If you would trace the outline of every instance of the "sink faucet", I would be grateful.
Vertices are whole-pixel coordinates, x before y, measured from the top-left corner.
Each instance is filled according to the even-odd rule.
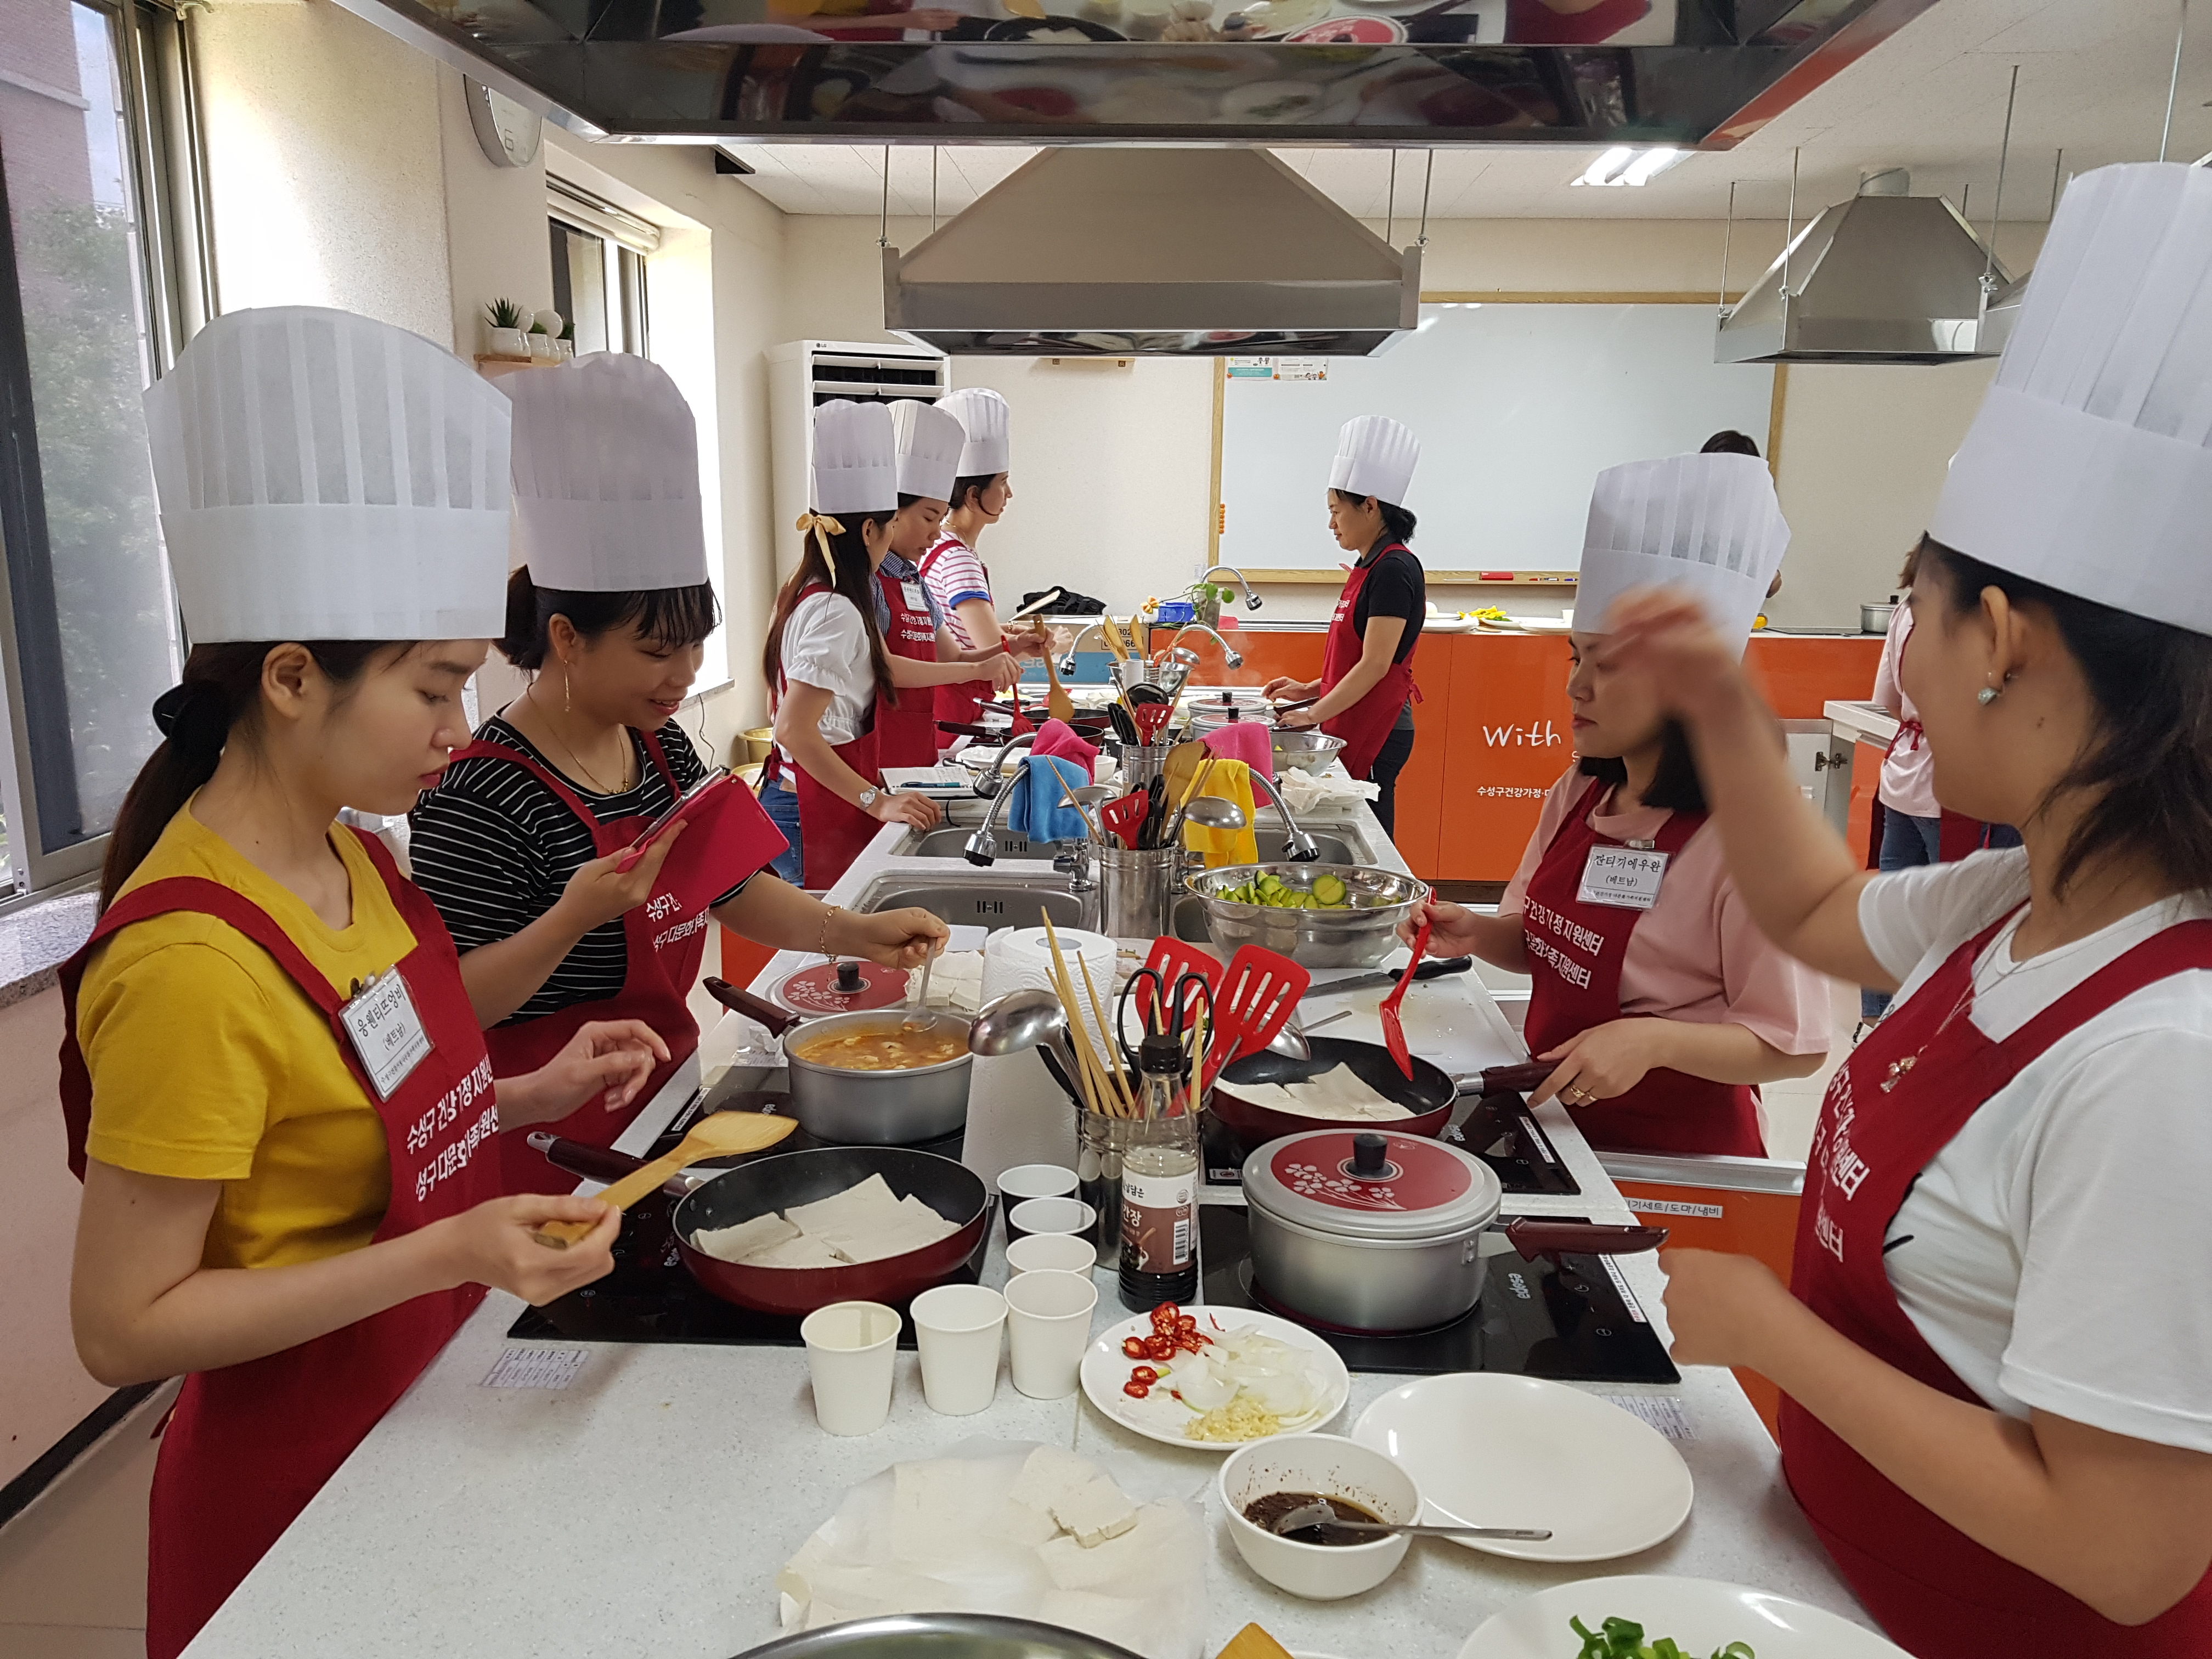
[[[1252,769],[1249,776],[1250,786],[1264,793],[1281,817],[1287,830],[1287,858],[1289,861],[1310,862],[1317,860],[1321,855],[1319,848],[1311,835],[1299,825],[1273,781],[1257,769]]]
[[[1239,569],[1224,564],[1216,564],[1202,573],[1197,580],[1201,582],[1207,581],[1218,573],[1226,573],[1233,576],[1243,592],[1246,608],[1253,611],[1261,608],[1262,600],[1253,593],[1249,581]]]
[[[1015,748],[1026,747],[1033,743],[1036,734],[1033,732],[1015,735],[998,750],[988,768],[980,771],[973,786],[974,792],[978,797],[987,799],[1011,793],[1004,787],[1003,763],[1007,754]]]
[[[1226,665],[1231,669],[1240,667],[1245,659],[1218,632],[1206,624],[1194,622],[1180,628],[1176,633],[1177,648],[1182,650],[1181,641],[1182,635],[1193,631],[1205,633],[1216,641],[1222,647]]]
[[[1000,787],[988,808],[981,825],[963,844],[963,854],[968,862],[977,866],[988,866],[995,861],[996,849],[994,825],[1017,791],[1011,787]]]
[[[1085,641],[1095,633],[1103,636],[1104,631],[1102,622],[1093,621],[1077,632],[1058,665],[1060,674],[1073,676],[1077,671],[1076,653]]]

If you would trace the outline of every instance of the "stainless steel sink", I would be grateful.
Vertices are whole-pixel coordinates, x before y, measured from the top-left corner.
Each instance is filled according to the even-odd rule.
[[[911,847],[902,849],[903,856],[953,859],[963,858],[966,843],[974,832],[972,827],[944,826],[924,833]],[[1029,841],[1000,830],[994,831],[996,857],[1001,860],[1049,861],[1061,848],[1059,843]],[[1338,836],[1318,833],[1314,836],[1323,863],[1358,864],[1364,861],[1352,844]],[[1260,862],[1279,861],[1287,856],[1287,831],[1263,829],[1255,832]]]
[[[1079,925],[1083,902],[1062,880],[1041,881],[1030,877],[935,880],[890,874],[865,888],[854,908],[867,914],[916,906],[932,912],[949,925],[981,925],[989,931],[1039,925],[1041,911],[1049,914],[1055,927],[1073,927]]]

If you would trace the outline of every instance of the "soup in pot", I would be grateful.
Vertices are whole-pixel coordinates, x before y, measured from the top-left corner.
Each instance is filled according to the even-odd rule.
[[[786,1045],[787,1053],[816,1066],[838,1069],[872,1072],[911,1069],[937,1065],[959,1057],[969,1052],[965,1025],[945,1020],[918,1029],[907,1029],[900,1020],[884,1025],[858,1030],[844,1028],[818,1035],[798,1034]]]

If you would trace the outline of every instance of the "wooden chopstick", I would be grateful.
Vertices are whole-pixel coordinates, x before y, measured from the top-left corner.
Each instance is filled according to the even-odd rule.
[[[1093,1109],[1107,1115],[1133,1115],[1133,1102],[1128,1113],[1121,1109],[1124,1096],[1110,1079],[1107,1068],[1094,1052],[1082,1014],[1082,1005],[1077,999],[1056,932],[1048,913],[1040,907],[1054,963],[1058,993],[1071,1026],[1079,1062],[1088,1067],[1097,1095]],[[1088,968],[1079,956],[1078,962],[1088,982]]]

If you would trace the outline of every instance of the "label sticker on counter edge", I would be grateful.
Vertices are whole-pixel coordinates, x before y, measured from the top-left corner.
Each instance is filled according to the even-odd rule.
[[[1648,1320],[1624,1274],[1611,1255],[1601,1255],[1598,1258],[1605,1268],[1629,1316],[1638,1324],[1648,1324]]]
[[[479,1385],[489,1388],[564,1389],[570,1386],[589,1356],[590,1350],[532,1347],[510,1347],[504,1350]]]

